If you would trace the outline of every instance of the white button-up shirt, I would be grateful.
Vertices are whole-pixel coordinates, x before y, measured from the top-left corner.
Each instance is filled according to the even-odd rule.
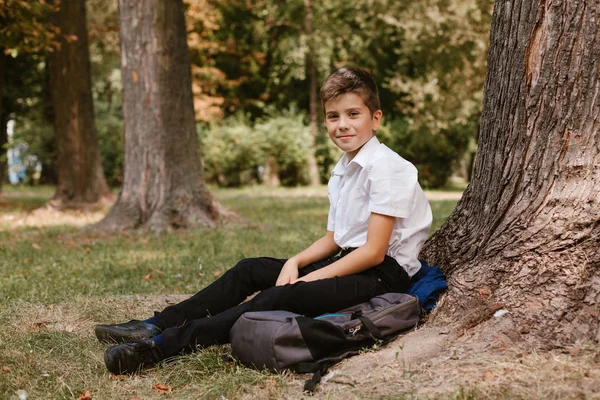
[[[341,247],[360,247],[366,243],[369,218],[371,212],[397,217],[386,254],[392,257],[412,276],[420,269],[418,255],[427,237],[432,221],[432,213],[428,202],[417,180],[417,169],[409,162],[383,144],[375,136],[364,145],[350,162],[346,153],[333,169],[328,185],[328,192],[330,203],[327,230],[334,232],[334,242]]]

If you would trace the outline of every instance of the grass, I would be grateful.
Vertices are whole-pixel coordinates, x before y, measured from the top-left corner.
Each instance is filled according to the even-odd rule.
[[[227,347],[212,348],[184,357],[165,367],[159,366],[139,376],[114,378],[106,372],[102,359],[103,346],[96,341],[91,332],[95,324],[121,321],[132,318],[143,318],[167,305],[167,293],[174,299],[198,291],[242,258],[265,255],[286,257],[304,248],[323,233],[327,217],[328,199],[323,188],[268,189],[256,188],[214,191],[220,201],[254,223],[251,227],[227,226],[212,230],[178,231],[157,236],[133,231],[107,235],[81,231],[80,226],[100,219],[103,213],[37,213],[33,211],[52,196],[52,188],[5,188],[5,198],[0,207],[0,309],[0,398],[11,398],[19,390],[27,391],[29,398],[72,399],[89,390],[93,398],[232,398],[260,390],[261,396],[277,397],[280,390],[290,382],[290,376],[265,373],[222,361],[221,355],[229,351]],[[440,226],[456,204],[456,200],[432,201],[435,229]]]

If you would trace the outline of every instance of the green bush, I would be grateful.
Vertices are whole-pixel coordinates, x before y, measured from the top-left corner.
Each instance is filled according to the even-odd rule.
[[[468,145],[468,141],[473,128],[468,125],[456,124],[436,133],[424,129],[420,130],[411,130],[406,120],[398,119],[383,125],[378,133],[378,137],[391,148],[416,166],[419,172],[419,183],[426,188],[439,188],[444,186],[454,170],[457,162],[461,159]]]
[[[279,178],[282,185],[287,186],[303,185],[308,183],[308,170],[307,165],[310,148],[310,132],[308,127],[304,123],[304,115],[293,108],[280,113],[281,115],[271,117],[267,117],[259,121],[254,128],[256,133],[260,136],[263,155],[261,162],[265,162],[268,156],[272,157],[277,165]]]
[[[119,109],[112,113],[96,113],[95,119],[97,130],[103,169],[107,182],[111,187],[116,187],[122,185],[123,176],[124,154],[124,123]]]
[[[277,115],[271,114],[252,123],[247,116],[237,115],[229,118],[220,123],[214,123],[200,126],[199,133],[206,180],[224,187],[234,187],[251,184],[262,183],[264,170],[269,158],[274,162],[279,180],[283,186],[293,186],[306,184],[308,180],[307,155],[310,150],[310,134],[308,126],[304,122],[305,115],[292,108]]]
[[[216,183],[220,186],[233,187],[244,185],[256,182],[258,178],[258,167],[262,158],[261,139],[251,127],[247,118],[241,115],[237,115],[227,119],[220,124],[214,123],[202,126],[200,133],[201,149],[204,166],[205,181]]]

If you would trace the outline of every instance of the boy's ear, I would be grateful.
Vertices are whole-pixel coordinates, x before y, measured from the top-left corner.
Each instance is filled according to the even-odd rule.
[[[382,112],[381,110],[377,110],[373,113],[372,117],[373,125],[373,129],[374,131],[378,129],[380,125],[382,117]]]

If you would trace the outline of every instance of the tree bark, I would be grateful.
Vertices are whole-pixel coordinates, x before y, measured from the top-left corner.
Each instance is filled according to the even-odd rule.
[[[540,340],[544,343],[558,345],[584,340],[599,342],[600,306],[600,40],[597,27],[600,16],[600,4],[592,0],[533,1],[496,1],[493,17],[479,144],[473,180],[444,226],[427,242],[422,254],[430,264],[440,264],[449,275],[450,291],[437,315],[450,316],[472,326],[489,318],[494,310],[501,308],[509,310],[513,328],[511,333],[515,338]]]
[[[308,41],[308,51],[306,55],[308,76],[309,78],[309,103],[311,143],[310,144],[310,152],[308,155],[309,182],[312,187],[320,184],[320,179],[316,155],[316,146],[318,131],[318,126],[319,110],[317,72],[315,61],[315,50],[314,35],[312,23],[313,14],[312,11],[312,5],[310,0],[304,0],[305,14],[304,28]]]
[[[54,111],[54,126],[57,157],[57,171],[58,185],[50,205],[58,208],[69,207],[79,207],[87,203],[93,203],[112,198],[112,193],[105,180],[102,168],[94,115],[91,85],[91,76],[86,21],[85,0],[61,1],[59,11],[52,15],[53,23],[61,29],[60,48],[48,55],[51,100]]]
[[[125,125],[124,183],[117,202],[103,221],[99,222],[99,227],[111,229],[125,229],[143,226],[160,230],[176,227],[187,227],[200,225],[214,226],[221,210],[214,201],[204,183],[199,153],[199,143],[195,128],[189,52],[186,39],[183,2],[179,0],[119,0],[121,52],[121,68],[123,88],[123,109]]]

